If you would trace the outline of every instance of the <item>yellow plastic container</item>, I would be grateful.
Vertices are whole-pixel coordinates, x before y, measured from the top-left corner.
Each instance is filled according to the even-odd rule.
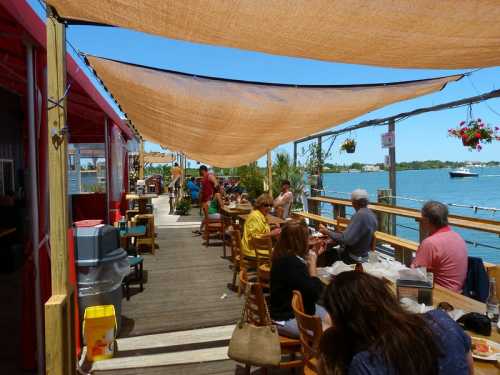
[[[88,361],[97,361],[112,358],[114,354],[115,342],[115,338],[117,327],[114,305],[103,305],[101,306],[93,306],[85,308],[83,327],[83,332],[87,345],[87,352],[86,356]]]

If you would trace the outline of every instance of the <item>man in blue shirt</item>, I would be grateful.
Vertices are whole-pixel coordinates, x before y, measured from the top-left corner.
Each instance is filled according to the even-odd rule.
[[[199,194],[200,188],[198,184],[196,184],[195,179],[195,177],[191,177],[189,181],[187,183],[187,188],[189,189],[192,201],[193,202],[197,202],[199,199]]]

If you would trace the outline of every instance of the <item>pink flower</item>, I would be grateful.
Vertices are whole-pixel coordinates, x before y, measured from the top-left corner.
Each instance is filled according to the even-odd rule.
[[[465,125],[465,121],[461,121],[459,125],[461,126]]]

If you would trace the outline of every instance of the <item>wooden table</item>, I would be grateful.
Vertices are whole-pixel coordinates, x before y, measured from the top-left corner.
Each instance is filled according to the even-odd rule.
[[[239,204],[241,205],[236,205],[236,207],[231,207],[228,205],[224,205],[221,209],[222,213],[227,216],[233,217],[237,217],[238,215],[251,213],[252,207],[250,204]]]
[[[141,194],[129,193],[127,194],[126,195],[126,200],[137,200],[138,202],[139,214],[143,214],[147,213],[146,210],[146,206],[147,202],[151,200],[152,198],[156,198],[159,196],[156,194]]]
[[[11,234],[16,232],[16,228],[0,228],[0,238],[6,236],[10,235]]]
[[[484,313],[487,309],[485,304],[462,295],[435,284],[433,291],[433,304],[435,307],[441,302],[448,302],[456,309],[462,309],[465,313],[474,312]],[[482,361],[474,359],[474,365],[475,375],[498,375],[500,372],[499,368],[495,362]],[[468,332],[471,336],[488,339],[500,343],[500,334],[498,332],[496,327],[492,327],[492,334],[488,337],[477,334],[472,332]],[[328,285],[331,279],[327,277],[320,277],[321,281],[326,285]],[[391,283],[394,293],[396,288],[394,283]]]
[[[265,216],[269,225],[280,225],[285,223],[287,221],[276,216],[270,215],[269,214]],[[244,221],[248,218],[249,214],[241,214],[237,216],[240,220]]]

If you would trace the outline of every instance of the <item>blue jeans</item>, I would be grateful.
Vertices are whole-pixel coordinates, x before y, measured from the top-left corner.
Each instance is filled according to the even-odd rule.
[[[294,318],[284,322],[284,325],[276,324],[279,334],[287,337],[299,339],[299,331],[296,319]],[[315,306],[316,312],[315,310],[315,315],[320,317],[323,322],[325,316],[329,313],[321,306],[316,304]]]

